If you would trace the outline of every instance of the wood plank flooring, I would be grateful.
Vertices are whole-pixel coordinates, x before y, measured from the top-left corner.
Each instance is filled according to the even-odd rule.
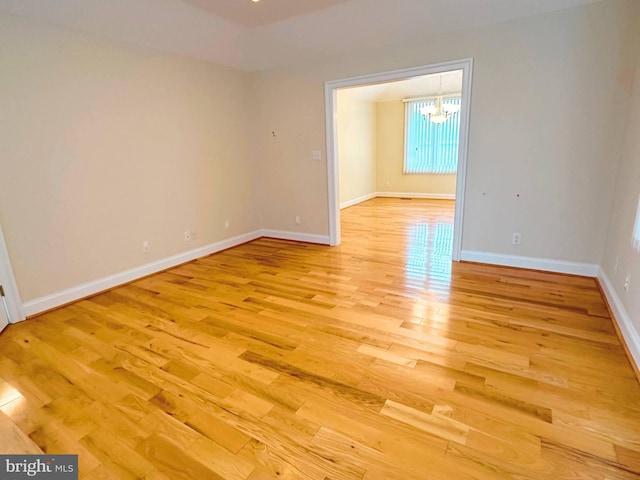
[[[594,279],[464,263],[450,264],[453,206],[451,201],[375,199],[343,211],[343,244],[338,248],[262,239],[176,268],[12,326],[0,335],[0,447],[4,451],[78,453],[81,479],[369,480],[468,479],[640,479],[640,390]]]

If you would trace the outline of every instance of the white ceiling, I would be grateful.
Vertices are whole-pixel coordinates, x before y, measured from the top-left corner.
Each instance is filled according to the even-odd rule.
[[[249,0],[182,0],[187,3],[200,8],[218,16],[247,27],[256,27],[324,9],[349,0],[263,0],[256,3]]]
[[[453,71],[410,78],[410,79],[371,85],[347,88],[339,91],[342,93],[363,100],[375,102],[391,101],[432,96],[437,95],[441,91],[445,94],[461,93],[462,89],[463,72],[460,70]]]
[[[105,38],[203,59],[248,70],[257,70],[330,56],[385,47],[391,43],[411,42],[432,34],[463,30],[600,1],[596,0],[262,0],[256,4],[248,0],[0,0],[0,13],[20,16],[43,23],[80,31]],[[260,14],[248,7],[261,8]]]

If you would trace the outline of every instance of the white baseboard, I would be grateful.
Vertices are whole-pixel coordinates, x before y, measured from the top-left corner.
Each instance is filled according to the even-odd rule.
[[[35,315],[121,285],[181,264],[264,237],[329,245],[329,236],[261,229],[217,242],[160,260],[121,272],[93,281],[23,303],[22,310],[27,317]]]
[[[343,209],[377,197],[390,198],[407,198],[430,199],[436,199],[455,200],[455,194],[433,193],[422,193],[400,192],[375,192],[375,193],[364,195],[348,201],[342,202],[339,209]]]
[[[640,333],[633,323],[614,287],[612,282],[604,271],[601,268],[598,277],[600,284],[614,316],[613,320],[617,324],[632,357],[631,359],[640,370]]]
[[[307,233],[284,231],[264,229],[260,231],[262,236],[276,239],[287,240],[326,245],[330,245],[330,240],[328,235],[307,234]]]
[[[251,241],[263,236],[262,230],[252,232],[217,242],[195,249],[115,274],[52,294],[23,303],[23,310],[26,316],[31,316],[89,296],[175,266]]]
[[[364,195],[341,203],[340,205],[340,209],[342,209],[358,204],[376,197],[376,193],[372,193],[370,194]]]
[[[392,198],[408,198],[431,199],[438,199],[455,200],[456,196],[455,193],[451,194],[443,193],[422,193],[400,192],[378,192],[374,195],[377,197]]]
[[[464,250],[461,253],[461,260],[482,263],[531,269],[592,277],[597,277],[600,270],[599,265],[549,259],[502,254]]]

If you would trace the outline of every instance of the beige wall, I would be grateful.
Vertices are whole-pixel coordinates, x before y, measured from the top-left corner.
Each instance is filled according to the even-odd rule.
[[[637,255],[627,252],[629,212],[638,193],[632,188],[637,156],[633,133],[623,138],[630,94],[623,47],[630,40],[620,37],[626,20],[633,22],[632,0],[610,0],[601,3],[456,34],[414,39],[411,45],[395,45],[367,54],[287,67],[252,74],[24,22],[12,17],[0,16],[0,219],[23,301],[27,301],[261,227],[323,235],[328,234],[327,163],[311,160],[311,150],[325,150],[324,81],[469,57],[475,58],[463,249],[592,263],[601,263],[614,191],[615,165],[625,144],[605,258],[608,273],[618,255],[625,269],[637,273]],[[523,232],[521,248],[509,245],[513,231]],[[182,232],[196,229],[199,239],[185,244]],[[152,249],[146,256],[140,250],[142,240],[150,240]],[[637,124],[637,98],[629,130]],[[627,307],[636,317],[640,307],[629,302]],[[621,275],[610,273],[617,286]],[[227,218],[232,228],[223,229]]]
[[[623,78],[628,79],[628,88],[632,92],[631,109],[624,130],[623,152],[619,164],[614,199],[602,267],[624,307],[636,332],[636,338],[640,338],[640,253],[633,248],[631,240],[640,193],[640,27],[636,22],[635,31],[630,33],[636,42],[632,43],[636,48],[631,53],[636,59],[635,71],[631,70]],[[626,274],[631,274],[631,284],[628,292],[623,291]],[[640,18],[640,3],[638,3],[633,18]],[[631,346],[640,354],[640,343]],[[640,363],[640,358],[635,359]],[[618,267],[616,272],[616,262]]]
[[[598,264],[602,257],[615,176],[610,164],[620,150],[620,129],[629,96],[619,89],[619,77],[622,67],[620,35],[631,2],[612,0],[481,29],[418,39],[411,45],[394,45],[366,55],[344,57],[323,63],[304,64],[257,73],[254,84],[259,105],[254,150],[259,153],[259,171],[263,182],[262,201],[264,226],[276,229],[289,229],[295,214],[301,214],[306,221],[302,228],[309,233],[328,234],[326,165],[308,160],[311,149],[325,146],[323,84],[328,80],[471,57],[474,61],[465,219],[463,226],[463,249]],[[286,136],[287,146],[276,150],[271,144],[271,131],[275,127]],[[522,232],[522,246],[511,247],[512,232]],[[594,114],[593,105],[598,105],[598,114]]]
[[[302,71],[299,75],[284,75],[279,72],[266,71],[254,74],[252,85],[254,124],[251,147],[252,154],[256,161],[257,176],[260,180],[257,186],[261,200],[269,204],[260,205],[263,225],[267,229],[328,235],[327,170],[326,164],[324,98],[322,82],[311,81]],[[323,161],[312,161],[312,150],[322,150]],[[297,214],[302,218],[299,225],[294,221]]]
[[[456,187],[456,175],[403,174],[404,158],[404,139],[405,105],[402,100],[395,101],[377,102],[377,109],[377,192],[423,193],[455,195]]]
[[[352,90],[340,90],[337,97],[337,115],[340,197],[340,202],[344,203],[376,192],[376,103],[354,97]]]
[[[145,49],[105,42],[80,34],[38,26],[0,15],[0,191],[0,219],[22,300],[27,301],[260,227],[256,197],[252,191],[253,171],[248,145],[251,119],[249,104],[250,74]],[[186,229],[196,230],[199,238],[187,243],[182,238]],[[151,252],[145,255],[141,250],[141,241],[150,240]],[[232,228],[224,230],[225,219],[229,220]]]
[[[340,200],[341,204],[375,193],[407,193],[456,195],[456,175],[403,174],[405,109],[402,100],[379,102],[374,102],[358,98],[350,88],[338,91],[337,100],[338,158],[340,185]]]

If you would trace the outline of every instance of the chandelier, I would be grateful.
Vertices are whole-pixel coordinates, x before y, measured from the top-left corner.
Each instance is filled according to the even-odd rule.
[[[431,103],[420,108],[420,112],[425,119],[429,119],[432,123],[439,124],[446,122],[451,117],[457,113],[460,109],[460,105],[449,102],[445,104],[444,96],[442,90],[442,75],[440,75],[440,89],[438,95],[435,99],[435,104]]]

